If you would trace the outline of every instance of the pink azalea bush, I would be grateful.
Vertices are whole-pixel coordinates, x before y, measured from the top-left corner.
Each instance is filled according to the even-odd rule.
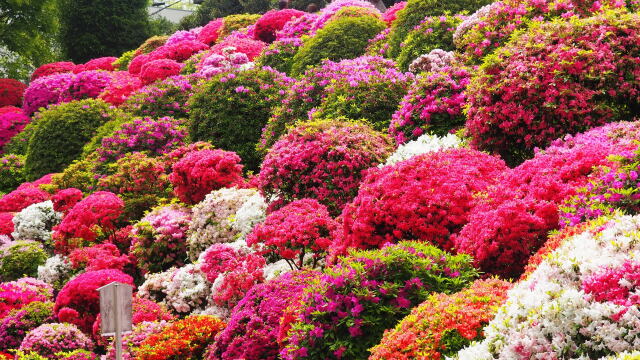
[[[189,95],[192,91],[193,87],[192,83],[189,78],[182,76],[172,76],[160,81],[146,86],[131,94],[123,107],[128,111],[137,116],[143,116],[156,117],[171,116],[175,118],[186,118],[188,114],[188,110],[186,105]]]
[[[53,63],[49,63],[42,65],[36,69],[33,73],[31,77],[31,81],[37,80],[38,78],[60,73],[73,72],[76,66],[73,62],[54,62]]]
[[[258,179],[260,189],[268,197],[275,196],[288,203],[296,199],[311,198],[326,206],[331,214],[338,214],[346,204],[356,195],[364,170],[383,162],[392,151],[391,142],[385,137],[362,124],[334,121],[305,123],[293,129],[273,146],[263,162]]]
[[[23,102],[23,110],[25,114],[30,115],[42,108],[52,104],[57,104],[62,100],[60,100],[62,93],[66,91],[70,85],[75,75],[71,73],[62,73],[43,77],[40,77],[30,83],[29,87],[25,90]]]
[[[219,18],[211,21],[203,27],[197,36],[197,40],[208,45],[212,45],[218,40],[220,33],[221,28],[223,27],[223,20]]]
[[[54,323],[50,324],[43,324],[29,332],[20,345],[19,350],[24,353],[33,352],[48,359],[58,359],[57,353],[65,351],[71,351],[79,349],[89,350],[93,350],[95,346],[91,339],[81,331],[75,325],[63,323]]]
[[[53,288],[48,284],[36,279],[24,277],[15,281],[0,283],[0,320],[5,319],[12,311],[21,309],[27,305],[34,302],[41,302],[53,300]]]
[[[304,267],[305,255],[310,255],[312,259],[311,267],[314,268],[319,260],[325,257],[331,244],[338,235],[338,223],[332,219],[326,207],[322,205],[315,199],[300,199],[292,202],[268,215],[263,223],[257,224],[247,238],[247,245],[256,247],[262,254],[284,259],[294,268],[300,269]]]
[[[91,71],[83,71],[74,75],[71,79],[69,85],[60,95],[59,102],[68,102],[74,100],[80,100],[88,98],[97,98],[109,84],[111,81],[111,72],[93,70]]]
[[[173,165],[173,170],[169,177],[169,179],[174,188],[175,195],[182,201],[188,204],[194,204],[202,201],[209,192],[225,187],[238,186],[244,183],[242,176],[242,165],[240,165],[240,158],[234,153],[221,150],[202,150],[189,153]]]
[[[5,145],[16,135],[21,132],[24,128],[31,120],[28,116],[21,112],[8,112],[0,115],[0,150]]]
[[[305,14],[304,12],[293,9],[284,9],[282,10],[272,10],[267,12],[255,23],[254,34],[254,39],[269,43],[273,42],[276,38],[276,32],[282,29],[286,23]]]
[[[211,47],[210,54],[216,54],[221,55],[225,48],[234,47],[236,52],[245,53],[250,60],[252,60],[261,54],[266,45],[264,42],[247,38],[239,38],[230,36],[215,45]]]
[[[125,102],[129,97],[133,93],[142,87],[142,84],[138,77],[132,75],[128,72],[124,71],[118,71],[112,73],[111,81],[104,89],[99,98],[113,105],[118,106]]]
[[[18,212],[30,205],[42,202],[48,200],[50,196],[48,193],[42,190],[37,186],[32,183],[23,183],[15,190],[5,195],[0,198],[0,212]]]
[[[12,349],[17,349],[28,332],[45,323],[54,322],[53,311],[54,304],[49,301],[44,302],[40,301],[36,301],[28,304],[20,309],[13,311],[0,322],[0,351],[4,351]]]
[[[405,7],[407,3],[406,1],[401,1],[403,2],[398,2],[396,3],[392,6],[387,9],[382,15],[383,20],[384,20],[388,27],[390,27],[397,17],[397,13]]]
[[[85,247],[75,249],[69,254],[68,259],[73,270],[83,270],[87,272],[110,269],[124,271],[131,263],[129,256],[121,254],[117,246],[111,243],[106,243]]]

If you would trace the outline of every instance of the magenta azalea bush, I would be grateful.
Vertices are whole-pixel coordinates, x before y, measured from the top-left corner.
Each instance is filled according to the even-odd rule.
[[[55,355],[60,352],[80,349],[85,350],[93,350],[94,344],[91,339],[75,326],[71,324],[61,323],[54,323],[50,324],[43,324],[29,332],[20,345],[19,350],[25,353],[33,352],[46,358],[51,358],[56,359]]]

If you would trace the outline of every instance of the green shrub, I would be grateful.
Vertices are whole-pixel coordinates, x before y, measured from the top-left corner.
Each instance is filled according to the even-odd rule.
[[[140,89],[131,95],[123,105],[124,110],[134,116],[142,117],[146,116],[156,118],[167,116],[178,118],[186,118],[188,112],[185,105],[192,91],[193,83],[193,79],[181,76],[172,76]]]
[[[453,0],[449,1],[437,0],[408,0],[407,4],[404,9],[400,10],[397,15],[397,19],[393,23],[391,32],[389,36],[389,48],[387,53],[390,57],[395,58],[400,54],[401,49],[400,44],[405,40],[408,35],[425,17],[432,16],[439,16],[448,13],[460,13],[465,11],[469,13],[473,13],[479,8],[492,2],[492,0]]]
[[[224,17],[223,22],[223,26],[220,30],[219,38],[221,39],[229,35],[234,31],[242,29],[254,24],[262,15],[258,14],[237,14]]]
[[[36,277],[38,266],[43,265],[46,261],[48,256],[41,244],[35,241],[28,240],[11,242],[0,248],[0,278],[4,281],[13,281],[23,277]]]
[[[435,49],[441,49],[445,51],[451,51],[455,49],[453,42],[453,34],[457,25],[464,20],[464,16],[460,15],[452,16],[448,15],[441,16],[427,17],[421,21],[420,25],[410,32],[407,37],[402,43],[400,53],[397,59],[398,66],[404,71],[407,71],[410,63],[421,55],[426,54]]]
[[[5,145],[3,149],[6,154],[26,155],[28,147],[29,140],[31,136],[37,127],[37,118],[33,118],[31,123],[27,124],[23,130],[19,133],[10,139],[10,141]]]
[[[290,73],[293,59],[299,48],[302,43],[300,39],[297,38],[291,39],[276,41],[266,47],[262,54],[257,58],[255,60],[256,65],[261,66],[268,66],[285,73]]]
[[[51,192],[59,189],[76,188],[87,194],[96,191],[97,185],[97,181],[96,177],[97,173],[97,163],[96,159],[98,154],[94,153],[85,159],[73,161],[62,173],[57,174],[52,177],[52,184],[48,186],[45,190]]]
[[[301,74],[309,67],[319,64],[322,60],[327,59],[335,61],[354,58],[364,54],[369,40],[386,28],[385,24],[379,18],[372,16],[361,16],[357,17],[343,17],[330,22],[313,37],[306,39],[304,43],[293,59],[291,74],[295,76]]]
[[[131,51],[124,52],[117,60],[112,63],[115,69],[118,70],[123,71],[127,71],[128,67],[128,66],[131,61],[135,56],[135,50],[129,50]]]
[[[236,152],[242,159],[246,170],[257,170],[262,157],[255,149],[261,134],[261,130],[266,124],[273,107],[279,104],[285,89],[290,85],[291,80],[281,73],[265,68],[255,68],[250,70],[220,74],[200,85],[191,97],[188,103],[190,110],[189,134],[192,141],[209,141],[215,146],[222,149]]]
[[[135,54],[139,55],[140,54],[145,54],[149,53],[165,44],[169,37],[165,35],[166,36],[153,36],[144,41],[138,48],[134,50]]]
[[[0,192],[8,193],[27,180],[26,179],[24,173],[24,163],[25,157],[22,155],[8,154],[0,158]]]
[[[82,151],[81,158],[85,158],[88,156],[101,146],[102,140],[104,138],[110,136],[125,123],[131,120],[132,116],[128,113],[123,113],[118,115],[113,119],[108,121],[103,124],[96,130],[95,134],[90,141],[85,144]]]
[[[101,100],[87,99],[88,100],[75,101],[54,106],[38,114],[38,125],[30,138],[25,163],[25,173],[28,180],[34,180],[46,174],[59,172],[82,154],[83,146],[92,139],[99,127],[106,122],[115,118],[118,111],[110,109],[109,105]]]

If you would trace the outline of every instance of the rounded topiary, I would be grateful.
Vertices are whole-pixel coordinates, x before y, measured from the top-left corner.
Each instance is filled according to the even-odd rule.
[[[233,14],[235,15],[230,15],[223,18],[223,25],[220,31],[219,38],[225,38],[233,32],[247,27],[256,23],[263,15],[257,14]]]
[[[421,55],[426,54],[435,49],[440,49],[446,51],[451,51],[455,49],[453,42],[453,34],[458,24],[462,22],[466,17],[461,15],[449,16],[451,15],[443,15],[439,16],[430,16],[425,18],[408,34],[406,39],[401,43],[401,50],[397,58],[398,65],[402,70],[406,71],[413,60],[417,58]]]
[[[640,70],[640,15],[616,11],[612,11],[595,17],[584,19],[573,18],[567,21],[559,20],[549,23],[536,23],[501,49],[486,58],[478,73],[472,78],[468,90],[467,128],[472,138],[472,145],[484,150],[500,153],[508,163],[516,164],[531,156],[536,147],[542,148],[563,135],[579,133],[605,123],[633,117],[640,111],[640,101],[637,95],[640,90],[640,78],[634,75]]]
[[[9,154],[0,158],[0,192],[7,193],[13,190],[27,180],[24,175],[24,155],[19,155]]]
[[[483,6],[493,1],[491,0],[453,0],[449,1],[435,0],[408,0],[406,5],[402,10],[398,11],[396,20],[393,22],[389,38],[389,44],[388,55],[392,57],[396,57],[400,54],[401,48],[401,43],[406,39],[408,35],[425,17],[432,16],[439,16],[448,13],[460,13],[464,11],[471,13]]]
[[[48,257],[41,244],[34,241],[25,240],[12,242],[0,247],[0,278],[4,281],[11,281],[19,279],[23,277],[33,277],[37,276],[38,266],[44,264]]]
[[[37,120],[38,124],[30,139],[26,156],[25,171],[27,178],[33,180],[49,173],[59,172],[81,155],[83,147],[92,137],[99,126],[115,117],[116,112],[109,108],[108,104],[100,100],[87,99],[89,100],[75,101],[55,106],[40,113]]]
[[[373,38],[379,33],[386,28],[384,22],[378,17],[367,15],[369,16],[347,17],[343,17],[330,22],[323,28],[318,31],[315,36],[307,39],[293,59],[291,73],[294,75],[303,73],[309,66],[313,66],[319,64],[324,59],[334,60],[349,59],[357,57],[364,54],[368,44],[368,40]]]
[[[287,76],[269,68],[256,68],[250,70],[221,74],[202,84],[189,100],[190,116],[190,125],[189,134],[193,141],[209,141],[215,146],[223,149],[236,152],[240,157],[248,170],[257,170],[262,157],[255,149],[261,135],[261,131],[268,121],[272,108],[278,104],[291,81]]]

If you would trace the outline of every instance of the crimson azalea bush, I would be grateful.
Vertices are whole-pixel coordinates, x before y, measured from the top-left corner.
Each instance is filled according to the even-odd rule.
[[[497,182],[499,175],[507,169],[502,159],[469,149],[451,149],[417,156],[396,164],[369,171],[362,182],[358,194],[343,212],[344,240],[340,247],[375,248],[389,242],[393,243],[405,239],[426,241],[447,250],[452,248],[451,237],[459,232],[468,220],[475,196]]]
[[[182,69],[182,65],[174,60],[168,59],[157,59],[159,60],[154,60],[142,65],[140,73],[140,79],[143,85],[146,85],[155,82],[155,81],[164,79],[171,76],[179,75]]]
[[[8,112],[0,115],[0,149],[3,149],[6,144],[16,135],[21,132],[24,128],[31,120],[28,116],[21,112]]]
[[[191,96],[188,104],[190,111],[190,117],[189,136],[194,141],[209,141],[215,146],[238,153],[247,170],[257,170],[261,159],[255,148],[261,135],[261,130],[266,124],[272,108],[278,104],[286,88],[290,85],[291,81],[286,75],[269,68],[256,68],[248,70],[220,74],[201,84]]]
[[[129,97],[134,92],[142,87],[142,83],[138,77],[132,75],[128,72],[122,71],[112,72],[111,81],[104,89],[102,93],[100,93],[99,98],[106,102],[116,106],[123,104]]]
[[[74,188],[68,188],[59,191],[51,197],[53,203],[53,207],[56,212],[62,213],[66,215],[78,202],[82,200],[83,196],[82,192],[78,189]]]
[[[388,359],[407,360],[411,359],[430,360],[439,360],[455,354],[473,341],[483,339],[483,334],[482,330],[494,316],[499,306],[503,304],[506,299],[506,293],[511,287],[510,283],[497,279],[476,280],[469,288],[453,294],[433,294],[424,302],[413,309],[410,314],[399,322],[394,329],[385,331],[381,343],[372,348],[369,360],[384,360]]]
[[[214,316],[206,315],[191,315],[181,320],[171,323],[156,334],[151,335],[142,341],[137,351],[137,359],[142,360],[163,360],[178,359],[193,360],[202,359],[205,352],[208,346],[213,343],[216,335],[225,328],[225,323]]]
[[[230,36],[215,45],[211,47],[210,53],[215,54],[222,55],[224,50],[229,47],[234,47],[236,52],[242,53],[246,54],[249,60],[253,60],[261,54],[266,45],[267,44],[261,41],[245,38],[241,38]]]
[[[0,107],[11,106],[21,106],[22,102],[23,94],[27,87],[26,85],[21,82],[17,80],[11,79],[0,79]]]
[[[254,33],[254,39],[269,43],[273,42],[276,38],[276,32],[282,29],[286,23],[297,17],[301,17],[305,12],[293,9],[284,9],[282,10],[271,10],[262,15],[255,24]]]
[[[404,71],[408,70],[409,66],[414,59],[435,49],[440,49],[446,51],[454,50],[453,38],[453,34],[458,24],[462,22],[466,17],[462,15],[442,15],[438,16],[430,16],[426,17],[411,31],[400,45],[401,49],[397,57],[398,66]]]
[[[121,254],[117,246],[111,243],[106,243],[102,244],[99,244],[88,247],[83,247],[75,249],[69,254],[68,259],[73,270],[83,270],[88,272],[101,270],[112,269],[122,271],[131,264],[131,259],[126,255],[121,255]]]
[[[82,349],[87,350],[92,350],[95,346],[90,338],[74,325],[66,323],[53,323],[51,324],[43,324],[29,332],[20,345],[19,350],[23,353],[28,353],[33,352],[41,356],[46,359],[58,359],[57,354],[64,351],[70,351]]]
[[[173,170],[169,176],[169,179],[174,188],[175,195],[183,202],[189,204],[195,204],[203,200],[206,195],[212,191],[225,187],[240,186],[244,184],[244,180],[242,177],[242,165],[239,164],[241,160],[235,153],[216,149],[217,150],[202,150],[190,152],[173,165]]]
[[[111,269],[83,272],[65,284],[56,297],[54,310],[58,319],[63,322],[77,325],[84,333],[91,334],[92,330],[92,326],[99,312],[99,293],[97,289],[112,282],[116,281],[134,286],[132,277],[118,270]]]
[[[0,198],[0,212],[18,212],[30,205],[42,202],[48,200],[50,196],[48,193],[42,190],[37,186],[31,183],[23,183],[15,190],[5,195]]]
[[[14,230],[14,225],[12,219],[13,221],[14,213],[2,212],[0,214],[0,235],[4,235],[8,237],[10,237],[10,236]]]
[[[418,138],[423,134],[428,133],[444,136],[452,130],[463,126],[465,121],[463,110],[466,103],[466,97],[465,92],[470,80],[470,72],[467,68],[456,66],[442,68],[440,71],[419,75],[409,89],[407,94],[402,100],[397,110],[393,115],[389,129],[390,135],[396,138],[397,143],[402,144]]]
[[[197,36],[197,40],[208,45],[212,45],[215,44],[219,37],[221,29],[223,25],[223,20],[219,18],[211,21],[204,26],[202,28]]]
[[[311,256],[312,260],[311,267],[315,268],[319,260],[325,257],[331,244],[338,236],[338,223],[332,219],[326,207],[314,199],[300,199],[292,202],[268,215],[263,223],[257,224],[247,238],[247,245],[255,247],[262,254],[286,260],[292,268],[302,269],[305,265],[305,256]]]
[[[135,225],[132,232],[133,237],[130,252],[135,258],[140,269],[147,272],[154,273],[167,270],[173,266],[183,266],[187,257],[186,235],[191,219],[190,210],[178,205],[169,205],[155,208]]]
[[[166,79],[144,87],[131,95],[123,106],[125,110],[136,116],[145,116],[156,117],[171,116],[175,118],[184,118],[188,117],[188,111],[186,104],[193,87],[190,78],[182,76],[171,76]]]
[[[172,60],[179,62],[183,62],[199,52],[209,49],[208,45],[196,40],[185,40],[176,42],[172,42],[170,37],[165,44],[151,52],[149,55]]]
[[[81,65],[77,65],[73,72],[77,73],[81,71],[97,70],[114,71],[113,63],[118,59],[115,57],[101,57],[92,59],[85,63]]]
[[[469,103],[467,127],[476,147],[499,153],[510,163],[517,163],[532,155],[534,147],[543,147],[562,135],[577,133],[608,122],[619,120],[636,113],[638,102],[635,94],[639,87],[637,79],[626,75],[637,71],[636,64],[639,56],[638,15],[615,12],[608,12],[596,17],[532,25],[530,29],[485,60],[478,73],[471,81],[467,93]],[[548,87],[553,89],[548,91],[538,91]],[[594,56],[592,50],[600,55]]]
[[[7,155],[0,157],[0,192],[4,193],[8,193],[12,191],[21,184],[25,182],[26,180],[24,173],[24,156],[22,155],[7,154]]]
[[[360,117],[369,118],[358,107],[357,100],[368,100],[370,105],[364,108],[372,111],[381,110],[382,117],[374,117],[380,121],[372,125],[378,126],[388,120],[382,118],[385,112],[391,105],[394,100],[381,99],[383,104],[382,109],[376,109],[376,103],[374,98],[367,98],[365,89],[368,83],[377,84],[382,87],[388,86],[399,91],[404,91],[404,81],[408,81],[407,76],[397,71],[395,62],[378,56],[362,56],[357,58],[335,62],[327,60],[323,61],[321,65],[308,70],[299,80],[290,85],[287,89],[280,106],[274,108],[266,126],[263,130],[258,150],[265,152],[283,135],[287,132],[290,126],[294,126],[297,122],[307,120],[313,109],[317,109],[334,88],[333,84],[341,84],[343,93],[352,82],[357,89],[361,91],[359,98],[343,103],[332,101],[336,106],[336,111],[340,110],[342,115],[346,109]],[[386,96],[397,100],[396,95],[387,93],[382,89],[376,89]],[[401,84],[393,85],[394,79],[399,79]],[[377,91],[373,94],[380,95]]]
[[[38,78],[56,74],[61,73],[73,72],[76,66],[73,62],[54,62],[53,63],[49,63],[42,65],[36,69],[33,73],[31,77],[31,82],[37,80]]]
[[[206,359],[211,360],[229,360],[242,358],[249,359],[278,359],[279,347],[274,340],[274,334],[279,333],[280,329],[281,318],[286,308],[292,304],[299,302],[305,288],[313,281],[318,279],[320,275],[317,271],[302,271],[288,272],[268,282],[254,286],[238,304],[233,310],[227,325],[216,338],[215,343],[211,346]]]
[[[64,218],[61,223],[53,228],[53,239],[55,243],[56,252],[63,254],[67,254],[74,249],[81,246],[99,241],[112,235],[116,228],[117,221],[124,209],[124,202],[114,194],[110,192],[103,191],[99,191],[90,195],[75,205]]]
[[[364,170],[383,162],[392,150],[391,142],[384,136],[361,124],[336,121],[323,121],[303,124],[293,129],[273,146],[263,162],[258,181],[260,190],[265,193],[267,198],[274,196],[285,202],[306,198],[311,198],[326,206],[331,214],[338,215],[344,206],[356,195]]]
[[[17,349],[28,332],[45,323],[54,322],[53,311],[54,304],[49,301],[35,301],[28,304],[20,309],[14,310],[5,317],[0,323],[0,350],[4,351],[12,349]]]
[[[409,314],[411,308],[423,302],[433,293],[451,294],[464,288],[478,274],[471,264],[471,258],[466,255],[451,255],[437,248],[424,243],[406,241],[377,250],[352,251],[349,256],[342,258],[338,264],[325,270],[323,276],[305,289],[300,309],[288,334],[287,344],[280,353],[282,359],[357,359],[366,358],[369,348],[379,343],[384,331]]]
[[[44,264],[48,256],[40,242],[29,240],[21,240],[19,241],[13,241],[0,246],[0,278],[3,281],[11,281],[19,279],[23,277],[32,277],[37,275],[38,266]]]

